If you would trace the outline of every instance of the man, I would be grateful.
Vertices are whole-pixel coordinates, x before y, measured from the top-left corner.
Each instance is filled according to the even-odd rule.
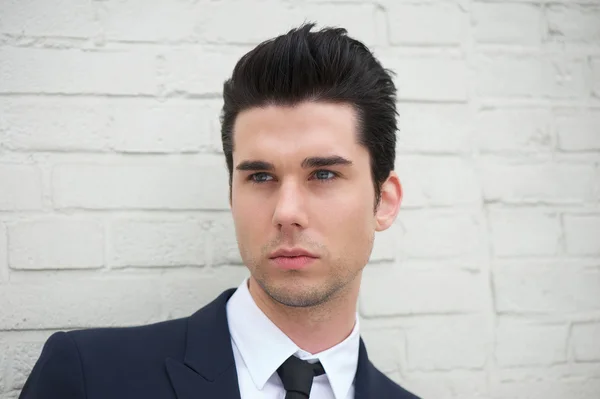
[[[371,363],[359,334],[357,302],[362,272],[371,254],[375,232],[389,228],[397,215],[402,196],[401,185],[395,172],[396,90],[390,75],[363,44],[348,37],[344,29],[326,29],[311,33],[312,23],[263,43],[241,58],[224,87],[224,105],[221,119],[223,148],[229,173],[230,202],[241,258],[251,273],[249,278],[188,318],[139,327],[86,330],[55,334],[49,339],[22,392],[21,399],[55,398],[118,399],[144,398],[295,399],[311,397],[316,399],[383,398],[413,399],[417,398],[380,373]]]

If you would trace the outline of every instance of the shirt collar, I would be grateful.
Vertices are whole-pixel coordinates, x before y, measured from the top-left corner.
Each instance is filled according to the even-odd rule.
[[[358,362],[359,342],[359,328],[358,315],[352,332],[344,341],[322,352],[315,354],[311,354],[301,349],[274,324],[260,309],[254,301],[248,289],[248,279],[245,279],[227,303],[227,310],[228,322],[231,335],[248,369],[250,375],[257,389],[261,390],[272,375],[289,356],[294,355],[304,360],[311,361],[321,361],[336,399],[345,399],[355,377]]]

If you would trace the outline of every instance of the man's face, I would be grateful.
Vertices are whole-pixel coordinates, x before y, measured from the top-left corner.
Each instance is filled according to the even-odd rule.
[[[376,222],[374,211],[374,189],[371,177],[369,152],[357,143],[357,127],[355,111],[348,105],[311,102],[305,102],[293,107],[271,106],[246,110],[238,115],[234,128],[234,143],[231,205],[241,257],[259,286],[276,301],[289,306],[313,306],[324,302],[351,283],[359,284],[359,276],[372,251]],[[309,252],[311,256],[298,256],[297,249]]]

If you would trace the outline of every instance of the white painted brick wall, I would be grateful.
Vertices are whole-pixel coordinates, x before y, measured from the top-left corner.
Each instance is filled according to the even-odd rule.
[[[596,362],[600,360],[600,346],[596,344],[600,335],[600,323],[582,323],[573,325],[571,338],[572,349],[574,358],[578,361],[587,362]]]
[[[484,368],[486,358],[486,342],[489,335],[484,316],[459,316],[425,317],[415,321],[412,326],[408,322],[406,327],[407,341],[407,372],[430,371],[476,370]],[[452,328],[447,327],[452,324]]]
[[[406,4],[398,2],[390,4],[387,10],[388,14],[390,43],[394,45],[421,45],[425,46],[433,44],[438,45],[460,45],[466,38],[468,34],[468,14],[462,10],[459,4],[454,2],[427,4]]]
[[[495,257],[554,256],[560,254],[560,242],[562,233],[559,216],[556,212],[537,209],[533,206],[521,209],[499,208],[490,209],[488,215],[490,234],[491,250]]]
[[[218,103],[214,100],[185,100],[177,99],[159,102],[153,99],[127,98],[93,99],[67,98],[60,102],[47,98],[0,98],[0,111],[3,115],[0,135],[4,148],[16,151],[78,151],[101,152],[109,151],[151,153],[196,152],[203,150],[217,150],[211,139],[215,134],[211,121],[218,110]]]
[[[0,199],[0,210],[5,211],[29,210],[40,209],[42,206],[41,175],[38,167],[34,165],[9,163],[0,162]]]
[[[152,163],[146,162],[109,163],[101,165],[77,163],[56,165],[52,172],[53,198],[55,208],[114,209],[225,209],[228,205],[228,173],[223,167],[223,156],[207,155],[194,162],[156,160]],[[209,170],[211,175],[203,178]]]
[[[567,99],[574,100],[584,98],[589,95],[590,85],[586,78],[586,70],[588,66],[588,60],[582,56],[564,54],[556,55],[523,53],[497,52],[497,53],[476,55],[475,72],[473,83],[479,95],[485,97],[512,98],[534,98]]]
[[[566,324],[544,324],[516,319],[506,316],[498,318],[498,325],[496,331],[496,360],[501,367],[533,367],[550,366],[567,362],[567,348],[568,328]]]
[[[67,218],[55,218],[38,220],[34,219],[7,225],[9,245],[8,260],[9,267],[16,270],[21,269],[41,269],[95,268],[104,266],[104,236],[103,227],[99,222],[84,220],[80,220],[71,217]]]
[[[600,57],[595,57],[597,58],[592,58],[591,64],[592,72],[591,78],[592,80],[592,84],[593,96],[595,96],[595,98],[600,98]]]
[[[489,154],[512,153],[548,153],[554,149],[556,140],[553,134],[552,118],[553,114],[550,110],[543,108],[500,108],[494,107],[481,110],[474,119],[474,131],[477,148],[483,153]],[[571,129],[567,128],[564,133],[570,137],[565,140],[573,140],[573,135],[585,136],[581,140],[585,141],[582,145],[586,150],[588,147],[587,136],[594,137],[594,133],[586,135],[586,131],[582,132],[578,129]]]
[[[497,3],[473,2],[472,18],[474,30],[474,38],[479,43],[485,44],[489,43],[504,44],[538,45],[541,40],[543,32],[543,9],[535,4]]]
[[[158,61],[157,56],[152,50],[139,49],[115,50],[56,49],[52,48],[31,48],[4,46],[0,51],[0,93],[61,94],[102,94],[125,95],[154,95],[157,88],[156,82]]]
[[[600,126],[600,111],[596,110],[584,111],[566,110],[562,112],[557,112],[556,121],[557,142],[560,149],[567,152],[600,150],[600,134],[598,134],[598,126]]]
[[[111,256],[110,264],[115,267],[140,266],[183,266],[187,265],[202,266],[207,265],[206,252],[207,241],[204,229],[200,221],[179,220],[149,219],[150,220],[120,220],[113,223],[110,228],[110,239],[109,249]]]
[[[347,27],[352,35],[370,45],[386,67],[397,71],[400,119],[397,168],[405,189],[405,205],[392,229],[378,235],[369,266],[365,272],[359,305],[364,335],[373,360],[389,376],[427,399],[597,399],[600,395],[600,5],[599,0],[429,0],[373,0],[147,1],[3,0],[0,5],[0,399],[16,398],[47,337],[57,330],[102,326],[134,325],[188,315],[226,288],[236,286],[248,273],[241,264],[228,205],[227,174],[221,150],[218,116],[222,85],[238,58],[259,42],[309,20]]]

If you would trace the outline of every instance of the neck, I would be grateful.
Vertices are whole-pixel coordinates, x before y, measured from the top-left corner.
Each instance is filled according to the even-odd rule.
[[[360,275],[358,275],[353,282],[330,298],[327,302],[316,306],[301,308],[285,306],[271,298],[251,276],[249,280],[249,291],[256,304],[270,320],[300,348],[312,354],[316,354],[337,345],[350,335],[355,325],[358,294],[360,283]]]

